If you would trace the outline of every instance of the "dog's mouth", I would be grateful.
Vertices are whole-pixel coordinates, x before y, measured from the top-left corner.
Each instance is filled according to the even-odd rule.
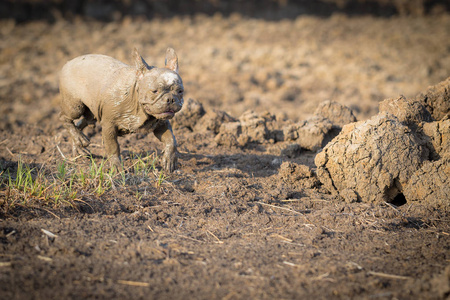
[[[173,110],[169,110],[167,111],[162,113],[156,114],[154,114],[154,118],[155,117],[158,119],[169,119],[174,118],[172,117],[176,114],[175,113]]]

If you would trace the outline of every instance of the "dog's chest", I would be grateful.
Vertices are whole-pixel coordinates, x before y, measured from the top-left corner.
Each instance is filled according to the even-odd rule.
[[[139,130],[151,131],[155,128],[157,124],[157,120],[149,117],[145,115],[138,115],[130,113],[123,113],[121,116],[117,125],[119,135],[123,135],[136,132]]]

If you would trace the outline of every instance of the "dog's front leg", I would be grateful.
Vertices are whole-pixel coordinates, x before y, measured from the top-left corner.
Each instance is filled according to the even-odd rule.
[[[161,124],[155,128],[154,133],[157,138],[165,145],[163,152],[162,164],[164,169],[169,172],[173,172],[176,168],[177,160],[177,148],[175,136],[173,134],[170,122],[168,120],[164,121],[161,121]]]
[[[110,124],[102,124],[102,137],[107,157],[112,167],[116,167],[120,171],[122,168],[120,160],[120,149],[119,144],[117,140],[117,129],[114,125]]]

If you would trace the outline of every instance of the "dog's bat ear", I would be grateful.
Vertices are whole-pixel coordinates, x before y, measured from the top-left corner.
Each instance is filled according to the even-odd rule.
[[[154,67],[149,66],[143,58],[139,53],[137,49],[138,48],[134,48],[133,55],[136,69],[138,70],[138,73],[142,74],[146,73],[144,72],[151,69]]]
[[[176,53],[174,49],[169,47],[166,51],[165,63],[165,67],[177,73],[178,73],[178,58]]]

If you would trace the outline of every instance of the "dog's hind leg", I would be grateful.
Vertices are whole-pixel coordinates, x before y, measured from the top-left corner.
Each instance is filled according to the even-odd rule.
[[[71,136],[72,140],[72,148],[73,156],[82,155],[89,155],[90,153],[86,148],[90,142],[88,138],[80,130],[87,126],[91,122],[86,117],[81,120],[76,126],[73,121],[87,114],[86,113],[89,109],[83,104],[81,100],[73,99],[70,95],[66,95],[63,93],[61,93],[62,97],[60,105],[61,105],[61,110],[60,119],[63,123],[64,127],[67,129]]]

